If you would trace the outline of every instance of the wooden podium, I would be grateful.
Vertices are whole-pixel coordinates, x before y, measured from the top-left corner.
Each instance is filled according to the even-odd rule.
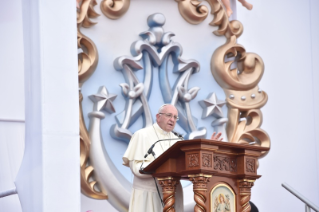
[[[218,207],[230,209],[231,212],[248,212],[251,210],[249,202],[251,194],[251,188],[254,184],[255,180],[262,176],[257,174],[258,158],[263,151],[269,151],[269,148],[264,147],[240,144],[203,139],[195,139],[193,140],[184,140],[176,143],[145,168],[144,172],[152,173],[153,176],[157,178],[162,188],[163,196],[163,200],[165,204],[163,211],[168,212],[174,212],[175,194],[175,189],[179,179],[192,181],[194,194],[194,199],[196,203],[194,211],[199,212],[214,211]]]

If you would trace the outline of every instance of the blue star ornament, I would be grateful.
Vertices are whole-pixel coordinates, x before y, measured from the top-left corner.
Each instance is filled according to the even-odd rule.
[[[101,86],[99,89],[97,94],[90,95],[89,97],[94,104],[94,111],[99,111],[104,110],[110,113],[114,113],[115,111],[112,100],[113,102],[117,95],[113,94],[109,94],[108,90],[104,87],[106,86]]]
[[[223,117],[222,107],[226,104],[226,102],[222,100],[218,100],[216,94],[214,93],[212,93],[208,95],[207,99],[199,101],[199,103],[203,109],[202,118],[205,118],[211,115],[215,117],[215,118],[219,118]]]

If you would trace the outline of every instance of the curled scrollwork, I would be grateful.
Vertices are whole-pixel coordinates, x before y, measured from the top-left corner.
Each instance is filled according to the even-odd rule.
[[[206,6],[202,5],[200,5],[201,2],[197,0],[176,0],[174,1],[178,2],[178,8],[180,13],[184,19],[188,22],[192,24],[198,24],[205,20],[208,14],[208,9]]]
[[[83,27],[89,27],[96,24],[89,19],[99,16],[94,10],[93,7],[97,4],[95,0],[83,0],[81,4],[77,13],[77,32],[78,48],[82,50],[78,55],[78,73],[79,87],[81,88],[84,82],[92,75],[96,68],[98,61],[98,54],[97,49],[93,41],[81,33],[80,29],[83,25]],[[97,182],[95,181],[89,181],[92,176],[94,168],[88,164],[88,160],[90,151],[90,144],[91,144],[87,129],[84,121],[82,109],[82,103],[83,97],[80,89],[79,88],[79,110],[80,132],[80,161],[81,183],[81,190],[83,194],[92,198],[99,199],[108,199],[107,195],[102,192],[96,191],[94,188]]]
[[[211,7],[211,12],[214,16],[214,20],[209,24],[213,26],[218,26],[218,30],[214,31],[214,35],[220,36],[224,35],[225,37],[229,38],[234,35],[238,37],[242,34],[243,30],[243,28],[242,24],[238,21],[237,20],[229,21],[229,19],[225,10],[220,0],[207,0]]]
[[[130,5],[130,0],[103,0],[100,5],[101,10],[104,15],[109,18],[115,20],[113,19],[117,19],[124,15],[127,11]]]
[[[262,115],[260,108],[265,105],[268,99],[267,94],[259,89],[258,83],[261,79],[264,72],[264,64],[261,58],[256,54],[246,52],[243,46],[236,43],[236,36],[233,35],[228,39],[226,43],[215,50],[211,60],[211,70],[214,77],[220,86],[223,88],[227,98],[228,113],[227,136],[230,142],[239,143],[249,143],[255,145],[266,147],[270,147],[270,139],[267,133],[260,128],[262,121]],[[269,152],[263,152],[261,157],[265,156]],[[231,68],[233,64],[238,65],[234,68]]]
[[[267,94],[259,89],[257,84],[261,80],[264,70],[264,64],[262,60],[257,54],[251,53],[246,53],[245,48],[237,43],[237,39],[243,32],[243,26],[239,21],[235,20],[230,21],[226,12],[220,0],[206,0],[209,4],[211,8],[211,12],[214,16],[214,20],[209,24],[213,26],[218,26],[218,30],[213,33],[218,36],[225,36],[228,42],[215,50],[211,60],[211,70],[214,77],[218,83],[224,90],[227,97],[228,113],[227,136],[230,142],[241,143],[248,143],[265,147],[270,147],[270,140],[268,134],[259,128],[262,122],[262,115],[260,108],[265,105],[268,99]],[[176,0],[178,3],[179,10],[183,18],[188,22],[192,24],[199,24],[206,18],[208,9],[198,1],[186,0]],[[269,152],[263,152],[261,157],[265,156]],[[231,68],[233,65],[237,65],[237,68]],[[180,95],[184,94],[180,89]]]
[[[98,61],[98,54],[97,49],[93,41],[81,33],[79,29],[78,30],[78,35],[77,33],[78,39],[78,48],[82,48],[82,52],[78,54],[78,69],[79,87],[81,88],[84,82],[92,75],[96,68]]]
[[[224,8],[220,0],[206,0],[209,4],[211,8],[211,12],[214,16],[214,19],[210,23],[211,26],[218,26],[218,30],[214,31],[213,33],[218,36],[222,36],[223,35],[229,38],[234,35],[238,37],[242,34],[243,30],[243,26],[240,22],[236,20],[230,21]],[[188,22],[192,24],[198,24],[205,20],[208,14],[208,8],[204,5],[200,5],[201,2],[197,0],[175,0],[178,4],[179,11],[183,18]]]
[[[95,0],[83,0],[77,13],[77,20],[78,28],[79,30],[79,25],[85,27],[89,27],[97,23],[91,21],[90,18],[94,18],[98,16],[99,16],[99,14],[95,12],[94,8],[93,7],[97,4]]]

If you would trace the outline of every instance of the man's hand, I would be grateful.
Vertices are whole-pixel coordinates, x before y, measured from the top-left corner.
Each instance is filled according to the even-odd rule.
[[[212,140],[222,141],[223,138],[220,138],[222,134],[221,132],[220,132],[216,134],[216,132],[214,132],[211,137],[211,141]]]

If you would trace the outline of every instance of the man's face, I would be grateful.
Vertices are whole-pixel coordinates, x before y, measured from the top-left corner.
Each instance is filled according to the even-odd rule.
[[[157,114],[156,117],[157,123],[164,131],[169,132],[173,130],[175,126],[176,122],[175,118],[173,118],[178,116],[178,114],[177,110],[174,106],[170,105],[166,105],[162,110],[160,113],[162,114]],[[172,114],[171,118],[167,117],[168,116],[164,114]]]

